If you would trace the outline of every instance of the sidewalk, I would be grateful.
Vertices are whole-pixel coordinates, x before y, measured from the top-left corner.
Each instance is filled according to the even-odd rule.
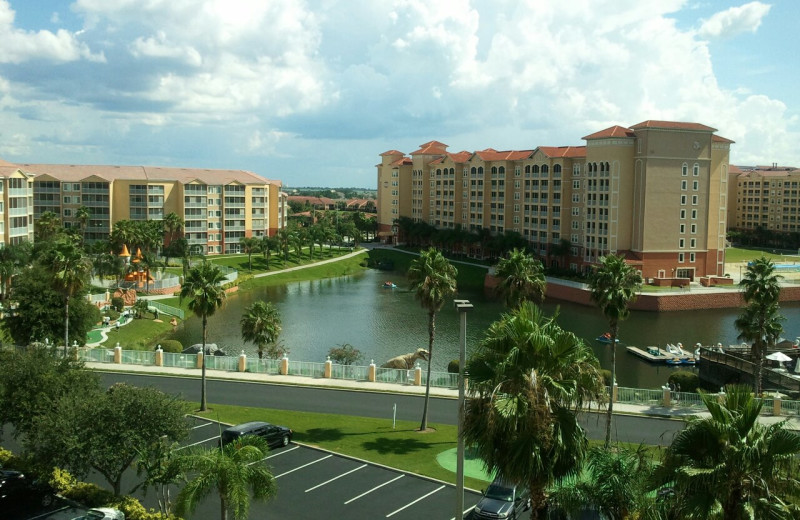
[[[246,372],[231,372],[215,370],[206,372],[209,379],[225,380],[295,386],[304,386],[366,392],[375,392],[394,393],[423,396],[425,392],[425,386],[401,385],[388,383],[278,375]],[[622,415],[637,415],[680,420],[685,420],[690,417],[707,417],[711,415],[706,411],[697,409],[680,407],[650,406],[621,403],[614,403],[614,413]],[[101,371],[199,378],[199,370],[173,367],[159,367],[125,364],[85,362],[87,368]],[[774,424],[786,419],[788,429],[800,431],[800,417],[796,416],[777,417],[769,415],[761,415],[759,420],[764,424]],[[435,397],[457,399],[459,392],[455,389],[431,387],[430,395]],[[597,412],[599,407],[593,404],[587,408]],[[605,406],[598,410],[605,411]]]

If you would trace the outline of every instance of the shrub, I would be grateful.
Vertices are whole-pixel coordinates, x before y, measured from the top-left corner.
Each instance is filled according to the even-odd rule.
[[[13,462],[15,461],[15,457],[12,452],[4,448],[0,447],[0,467],[13,467]]]
[[[112,297],[111,302],[111,306],[118,312],[122,312],[124,308],[124,301],[121,297],[117,296],[116,297]]]
[[[83,482],[78,482],[71,488],[62,493],[64,497],[83,504],[89,507],[101,507],[110,503],[115,498],[112,492],[104,489],[95,484]]]
[[[600,369],[600,374],[602,378],[604,386],[611,386],[611,371],[607,369]]]
[[[449,361],[447,369],[448,373],[459,373],[460,371],[459,369],[460,361],[457,359],[456,359]]]
[[[685,370],[679,370],[672,373],[669,377],[668,381],[674,386],[679,387],[681,392],[691,392],[695,393],[700,385],[700,382],[698,374]]]
[[[180,341],[176,340],[161,340],[160,344],[164,352],[176,353],[180,353],[183,351],[183,347]]]
[[[57,467],[53,469],[50,479],[49,478],[48,482],[58,494],[62,494],[63,495],[67,493],[77,485],[77,480],[67,471]]]
[[[362,354],[360,350],[355,348],[348,343],[344,343],[330,349],[328,355],[332,361],[344,365],[351,365],[357,362],[362,358]]]

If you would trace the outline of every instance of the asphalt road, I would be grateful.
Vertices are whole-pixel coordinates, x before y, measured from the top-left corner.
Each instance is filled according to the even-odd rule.
[[[420,421],[424,397],[363,391],[357,392],[343,390],[208,379],[207,386],[209,403],[358,416],[391,419],[393,406],[397,404],[397,420]],[[684,427],[685,423],[681,420],[639,416],[616,415],[612,424],[612,440],[637,444],[660,445],[669,445],[674,435]],[[200,401],[200,379],[114,373],[102,373],[102,380],[107,386],[117,382],[126,382],[140,386],[152,386],[171,394],[178,394],[187,400]],[[455,425],[457,421],[457,404],[455,399],[431,397],[429,408],[429,422]],[[581,421],[590,439],[605,439],[605,417],[604,413],[582,413]]]

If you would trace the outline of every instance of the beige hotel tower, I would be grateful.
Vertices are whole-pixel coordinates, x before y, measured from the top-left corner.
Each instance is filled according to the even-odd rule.
[[[582,272],[606,254],[621,254],[647,278],[723,275],[728,197],[729,150],[732,140],[715,135],[716,129],[697,123],[648,120],[630,127],[615,126],[584,136],[585,146],[541,147],[530,150],[508,151],[488,150],[450,153],[444,143],[430,141],[408,155],[394,149],[383,153],[377,166],[379,232],[398,241],[397,219],[404,216],[442,229],[487,230],[494,234],[512,231],[520,233],[548,265],[558,264]],[[550,254],[554,246],[565,240],[571,245],[567,257]],[[471,254],[481,255],[478,244],[471,246]]]

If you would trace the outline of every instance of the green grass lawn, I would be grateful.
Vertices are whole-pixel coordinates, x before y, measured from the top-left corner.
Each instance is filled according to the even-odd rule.
[[[466,290],[478,291],[482,291],[484,286],[484,281],[487,269],[484,267],[466,264],[451,260],[458,272],[457,279],[458,288]],[[408,270],[410,263],[418,257],[416,254],[410,254],[400,251],[385,249],[372,249],[368,253],[371,265],[376,265],[382,260],[389,260],[393,262],[394,266],[394,270],[403,274]]]
[[[725,257],[726,263],[735,263],[751,261],[764,256],[776,263],[791,262],[796,262],[800,260],[794,251],[780,251],[773,253],[774,249],[741,248],[732,247],[725,250]]]
[[[134,319],[120,327],[118,331],[113,327],[107,333],[108,338],[100,347],[113,348],[118,341],[122,349],[137,350],[153,350],[160,339],[172,333],[172,326],[169,324],[170,316],[163,316],[167,318],[160,323],[148,318]]]

